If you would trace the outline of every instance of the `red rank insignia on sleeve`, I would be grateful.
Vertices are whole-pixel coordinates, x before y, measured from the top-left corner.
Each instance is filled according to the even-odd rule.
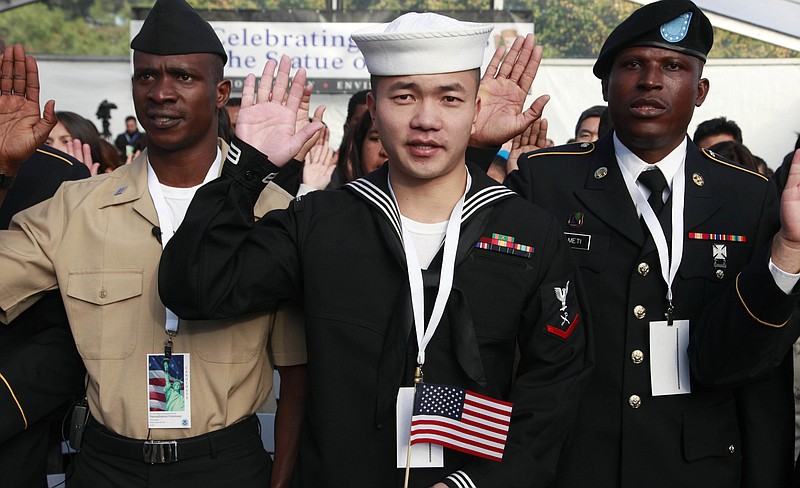
[[[542,314],[546,331],[565,340],[569,338],[579,322],[579,318],[577,300],[575,291],[570,288],[571,283],[568,279],[566,283],[558,282],[542,287]],[[548,290],[553,290],[549,294]]]

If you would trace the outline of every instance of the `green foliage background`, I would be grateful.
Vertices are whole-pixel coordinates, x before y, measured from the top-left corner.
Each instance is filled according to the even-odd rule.
[[[150,3],[132,2],[125,0],[48,0],[0,12],[0,36],[8,43],[23,43],[29,52],[40,54],[101,55],[128,55],[128,22],[131,17],[131,6],[149,7]],[[505,7],[510,10],[532,10],[538,41],[544,46],[546,58],[595,58],[605,37],[619,22],[637,8],[638,4],[625,0],[506,0]],[[715,29],[716,43],[710,54],[711,58],[771,58],[799,57],[800,53],[725,31]],[[343,8],[353,11],[376,10],[476,10],[492,8],[489,0],[340,0]],[[242,9],[271,10],[302,9],[321,10],[326,8],[326,0],[189,0],[197,9]]]

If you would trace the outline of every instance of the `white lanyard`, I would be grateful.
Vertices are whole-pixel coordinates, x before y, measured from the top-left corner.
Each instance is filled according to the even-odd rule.
[[[410,288],[418,351],[417,361],[420,369],[425,361],[425,351],[441,320],[453,284],[455,263],[465,196],[471,185],[471,177],[467,171],[466,190],[452,210],[447,226],[445,237],[443,259],[438,290],[430,319],[426,329],[424,321],[424,289],[422,271],[411,234],[403,227],[401,218],[401,229]],[[396,206],[400,209],[389,180],[389,189]]]
[[[166,246],[176,230],[172,217],[163,194],[157,177],[150,163],[148,158],[147,162],[148,182],[148,189],[154,204],[158,219],[161,232],[161,239],[162,249]],[[179,319],[170,309],[166,308],[166,318],[165,329],[168,335],[173,336],[177,334]],[[204,185],[215,178],[219,173],[221,154],[217,148],[217,156],[214,162],[211,166],[203,182]]]
[[[662,278],[667,285],[668,321],[670,326],[672,322],[672,284],[679,268],[683,252],[684,215],[683,213],[685,189],[685,157],[673,179],[671,215],[672,228],[671,245],[672,254],[671,259],[664,232],[655,213],[636,184],[633,178],[624,165],[619,165],[628,190],[641,214],[648,229],[653,237],[657,250],[661,267]]]

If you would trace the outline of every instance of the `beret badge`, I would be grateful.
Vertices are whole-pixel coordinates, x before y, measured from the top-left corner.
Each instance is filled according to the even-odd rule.
[[[692,12],[687,12],[669,22],[662,24],[660,28],[660,32],[663,39],[671,43],[676,43],[681,41],[686,37],[692,16]]]

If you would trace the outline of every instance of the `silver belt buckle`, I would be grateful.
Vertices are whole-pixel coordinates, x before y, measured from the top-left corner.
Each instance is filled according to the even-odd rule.
[[[178,461],[177,452],[177,441],[145,441],[143,447],[143,456],[144,462],[151,464],[162,464],[176,462]]]

